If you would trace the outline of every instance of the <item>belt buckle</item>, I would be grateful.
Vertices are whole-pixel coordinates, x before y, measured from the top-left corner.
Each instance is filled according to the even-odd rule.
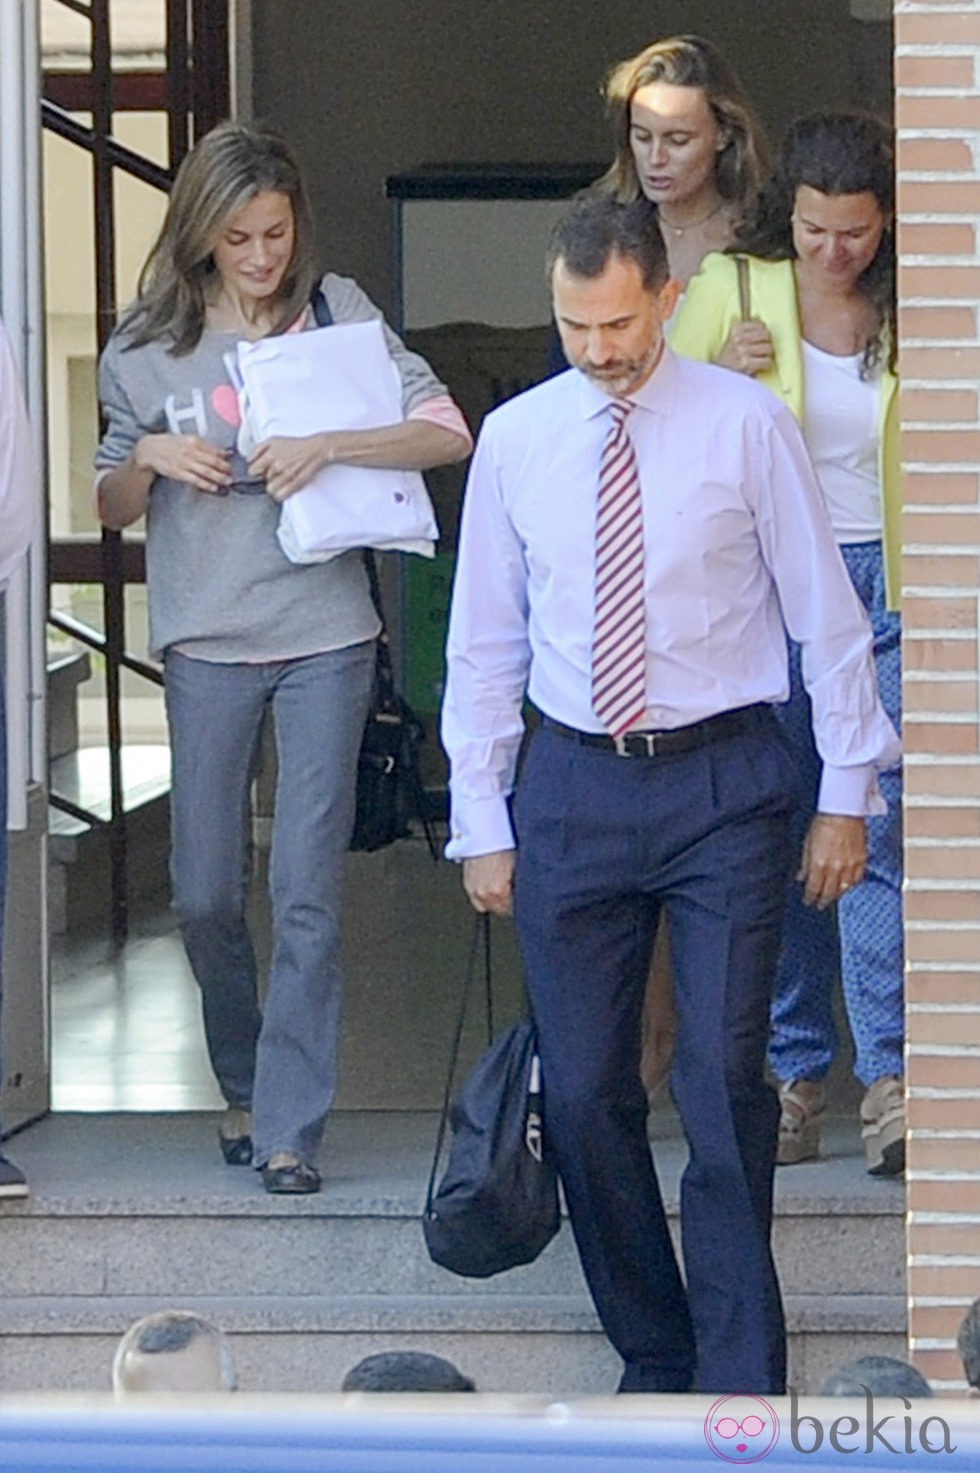
[[[614,738],[615,750],[618,755],[623,757],[644,756],[651,758],[658,755],[657,742],[657,732],[625,732]],[[626,743],[631,741],[634,745],[634,750],[630,750]],[[635,748],[636,743],[643,743],[642,747],[638,752]]]

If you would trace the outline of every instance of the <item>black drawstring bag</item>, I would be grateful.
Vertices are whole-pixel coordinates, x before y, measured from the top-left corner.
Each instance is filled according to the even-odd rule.
[[[467,968],[426,1201],[423,1229],[429,1255],[434,1262],[462,1276],[484,1278],[535,1260],[560,1229],[557,1172],[546,1151],[542,1085],[533,1021],[522,1019],[491,1043],[449,1106],[480,935],[484,938],[488,1017],[491,1009],[489,916],[477,920]],[[437,1190],[435,1184],[448,1122],[452,1125],[452,1139],[447,1166]]]

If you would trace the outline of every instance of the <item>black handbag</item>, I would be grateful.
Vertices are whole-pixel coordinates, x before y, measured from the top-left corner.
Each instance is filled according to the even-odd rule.
[[[413,820],[421,824],[432,859],[439,859],[432,827],[426,812],[426,799],[419,768],[419,750],[424,734],[422,724],[396,690],[375,559],[370,549],[363,551],[372,597],[383,628],[377,640],[373,695],[358,757],[354,827],[349,847],[353,851],[372,852],[410,834]]]
[[[377,643],[373,694],[358,757],[354,827],[349,847],[354,852],[372,852],[410,835],[412,821],[421,823],[431,857],[436,861],[439,856],[427,811],[426,799],[419,768],[419,749],[424,737],[423,725],[396,689],[375,557],[369,548],[363,554],[373,602],[382,627]],[[317,284],[309,298],[318,327],[332,326],[334,320],[324,293]]]
[[[526,1017],[495,1039],[475,1066],[450,1107],[453,1083],[479,942],[483,936],[489,1024],[491,1005],[489,917],[478,917],[465,976],[435,1152],[427,1190],[423,1230],[429,1256],[436,1263],[462,1276],[484,1278],[535,1260],[560,1229],[557,1172],[546,1151],[542,1084],[533,1023]],[[447,1165],[437,1190],[436,1179],[447,1127],[451,1121],[452,1139]]]

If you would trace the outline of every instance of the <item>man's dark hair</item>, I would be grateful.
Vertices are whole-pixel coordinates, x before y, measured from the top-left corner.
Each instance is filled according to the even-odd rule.
[[[579,197],[559,220],[552,231],[546,264],[549,283],[559,259],[572,275],[591,280],[599,277],[614,254],[637,263],[646,287],[659,291],[668,280],[669,270],[666,251],[655,211],[646,199],[622,203],[608,195],[593,194]]]
[[[976,1299],[970,1306],[959,1327],[957,1335],[957,1349],[962,1361],[966,1379],[970,1386],[980,1390],[980,1299]]]
[[[451,1362],[435,1355],[413,1351],[394,1351],[374,1354],[364,1358],[347,1373],[341,1387],[342,1392],[364,1391],[369,1392],[475,1392],[474,1382],[460,1373]]]
[[[906,1399],[932,1397],[932,1390],[928,1383],[915,1367],[897,1358],[877,1355],[870,1355],[851,1360],[832,1372],[823,1385],[821,1394],[828,1396],[863,1396],[867,1393],[877,1396],[901,1397]]]

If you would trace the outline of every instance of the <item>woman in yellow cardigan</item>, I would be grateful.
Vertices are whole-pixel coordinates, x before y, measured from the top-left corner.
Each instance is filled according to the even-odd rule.
[[[892,134],[880,120],[859,113],[820,113],[801,118],[790,128],[755,221],[737,245],[746,262],[743,275],[735,255],[710,255],[689,287],[670,341],[677,352],[755,375],[790,406],[802,423],[844,560],[874,627],[876,665],[882,700],[896,727],[900,721],[901,658],[898,601],[900,473],[894,345],[895,337],[894,179]],[[791,886],[774,1008],[770,1061],[779,1082],[782,1106],[778,1160],[788,1165],[818,1156],[825,1081],[836,1048],[831,989],[839,966],[855,1049],[855,1071],[867,1090],[861,1107],[862,1131],[872,1174],[895,1174],[904,1169],[903,995],[901,776],[896,771],[881,778],[888,812],[869,821],[867,879],[839,903],[839,944],[831,913],[804,908],[800,884]],[[796,649],[791,650],[791,697],[783,711],[786,727],[801,752],[800,836],[811,818],[821,776]]]

